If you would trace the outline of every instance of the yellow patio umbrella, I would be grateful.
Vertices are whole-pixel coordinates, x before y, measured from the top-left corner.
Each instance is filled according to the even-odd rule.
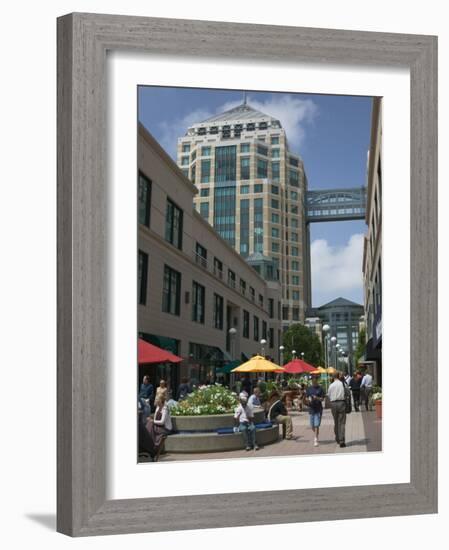
[[[272,372],[276,371],[277,372],[284,371],[285,369],[268,360],[264,357],[260,355],[256,355],[246,362],[235,368],[231,372],[236,373],[234,372],[241,373]]]
[[[309,374],[327,374],[328,370],[320,366],[318,366],[315,370],[310,372]]]

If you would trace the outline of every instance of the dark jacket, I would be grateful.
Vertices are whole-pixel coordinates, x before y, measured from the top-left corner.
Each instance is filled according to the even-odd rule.
[[[275,420],[278,415],[284,415],[284,416],[288,414],[286,409],[284,405],[280,399],[276,401],[268,408],[269,420],[271,421]]]

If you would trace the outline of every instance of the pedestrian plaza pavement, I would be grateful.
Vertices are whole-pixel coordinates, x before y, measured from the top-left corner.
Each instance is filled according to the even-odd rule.
[[[270,457],[342,453],[354,453],[378,451],[382,451],[382,421],[377,419],[374,411],[353,412],[347,415],[346,428],[346,447],[341,449],[335,441],[333,418],[330,409],[324,409],[320,430],[319,446],[314,448],[314,435],[309,423],[309,415],[308,411],[302,412],[290,411],[293,423],[293,433],[295,440],[284,440],[280,437],[279,441],[261,448],[257,451],[248,452],[244,450],[210,453],[187,454],[173,453],[162,454],[158,460],[162,462],[176,461],[239,458],[254,456],[261,457]]]

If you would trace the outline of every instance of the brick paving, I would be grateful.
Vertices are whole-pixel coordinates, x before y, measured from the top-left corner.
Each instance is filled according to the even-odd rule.
[[[201,460],[239,458],[255,455],[262,457],[340,453],[368,452],[381,450],[382,432],[382,421],[377,419],[374,411],[353,412],[347,416],[346,429],[346,448],[341,448],[336,444],[334,436],[332,415],[329,409],[325,409],[323,415],[320,431],[320,440],[318,448],[313,446],[313,433],[309,425],[309,412],[291,412],[294,435],[296,439],[288,441],[280,438],[278,442],[264,447],[257,451],[246,452],[242,450],[213,453],[184,454],[176,453],[168,453],[161,455],[159,460],[165,462],[172,461]]]

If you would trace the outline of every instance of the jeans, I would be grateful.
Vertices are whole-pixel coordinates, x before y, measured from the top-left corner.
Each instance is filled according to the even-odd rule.
[[[360,390],[352,390],[353,399],[355,411],[359,412],[360,402]]]
[[[370,401],[372,393],[372,387],[366,387],[366,385],[363,389],[363,396],[365,404],[365,407],[366,411],[370,410],[371,408],[371,403]]]
[[[334,401],[330,403],[333,417],[334,421],[334,430],[335,436],[337,443],[345,443],[345,434],[346,412],[346,405],[344,400],[342,401]]]
[[[239,431],[243,433],[246,443],[246,447],[254,448],[256,445],[256,429],[254,423],[240,423],[239,427]]]

